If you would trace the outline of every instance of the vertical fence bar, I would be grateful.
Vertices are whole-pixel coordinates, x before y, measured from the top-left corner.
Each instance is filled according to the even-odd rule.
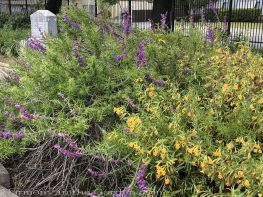
[[[129,5],[128,6],[130,16],[132,13],[132,0],[129,0]]]
[[[70,4],[70,0],[66,1],[68,2],[68,8]]]
[[[232,16],[233,4],[233,0],[230,0],[229,4],[228,17],[228,27],[227,31],[228,37],[230,35],[231,31],[231,26]]]
[[[27,15],[29,13],[28,10],[28,0],[25,0],[26,11]]]
[[[12,0],[8,0],[8,1],[9,14],[12,14],[11,1]]]
[[[45,5],[45,9],[47,9],[47,0],[45,0],[44,3]]]
[[[174,22],[175,24],[175,0],[172,0],[171,13],[171,31],[174,32],[175,26]]]
[[[98,13],[98,6],[97,8],[98,4],[97,0],[95,0],[95,17],[97,17]]]

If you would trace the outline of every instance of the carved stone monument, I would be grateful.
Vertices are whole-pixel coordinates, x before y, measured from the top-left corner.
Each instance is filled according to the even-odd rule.
[[[47,34],[51,36],[52,37],[57,37],[57,19],[56,15],[51,12],[47,10],[38,10],[30,16],[31,22],[31,37],[36,38],[34,39],[42,40],[43,38],[43,34]]]

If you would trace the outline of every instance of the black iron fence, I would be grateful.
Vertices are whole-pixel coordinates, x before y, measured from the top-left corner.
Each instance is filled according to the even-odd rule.
[[[127,10],[131,13],[133,27],[142,28],[150,28],[152,19],[156,22],[157,14],[160,14],[160,8],[164,3],[169,2],[167,10],[168,15],[167,17],[172,31],[177,28],[181,28],[185,31],[186,35],[191,26],[198,28],[205,33],[208,22],[212,27],[217,28],[225,29],[231,37],[233,39],[239,39],[243,37],[247,38],[257,47],[263,47],[263,0],[181,0],[121,0],[116,4],[111,6],[109,10],[112,20],[117,23],[121,22],[121,14],[123,10]],[[0,0],[0,12],[4,12],[12,14],[19,12],[25,12],[30,13],[38,9],[44,9],[46,6],[47,0]],[[76,0],[73,2],[82,7],[92,14],[97,15],[100,10],[97,6],[97,0]],[[68,6],[72,4],[73,0],[63,0],[63,4]]]

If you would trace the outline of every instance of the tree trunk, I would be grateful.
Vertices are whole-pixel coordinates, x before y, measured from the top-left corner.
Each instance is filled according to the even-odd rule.
[[[48,0],[47,3],[46,9],[50,11],[55,14],[58,14],[62,5],[62,0]]]
[[[152,19],[155,24],[159,24],[161,19],[161,14],[165,14],[167,11],[167,25],[170,29],[171,25],[171,17],[172,5],[172,1],[174,0],[153,0],[153,6]]]

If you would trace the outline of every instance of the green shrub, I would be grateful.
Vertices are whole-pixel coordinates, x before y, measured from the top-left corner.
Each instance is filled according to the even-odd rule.
[[[19,29],[15,30],[7,28],[4,28],[0,29],[1,32],[0,37],[0,54],[7,54],[15,56],[19,55],[18,54],[18,42],[27,38],[29,33],[29,29]]]
[[[262,10],[260,9],[253,8],[249,9],[233,9],[232,12],[232,20],[230,21],[237,22],[258,22],[261,15]],[[225,16],[228,16],[228,10],[220,10],[218,13],[220,19],[223,21]]]
[[[11,80],[0,83],[0,101],[2,111],[0,115],[0,129],[15,132],[22,131],[27,135],[23,140],[5,139],[0,141],[0,147],[7,147],[0,150],[0,160],[20,151],[27,145],[50,140],[48,129],[67,134],[77,141],[89,163],[93,163],[98,172],[106,172],[109,176],[104,179],[88,173],[78,178],[77,182],[89,182],[84,187],[90,191],[103,192],[121,189],[128,185],[133,191],[134,196],[139,196],[139,187],[138,179],[147,179],[149,191],[161,191],[164,196],[213,196],[217,195],[228,196],[258,196],[262,194],[262,133],[263,117],[262,110],[263,58],[253,54],[246,44],[242,44],[233,52],[219,40],[213,46],[204,40],[202,33],[190,28],[189,37],[185,37],[181,30],[168,34],[158,29],[155,34],[149,30],[141,31],[135,29],[127,38],[123,33],[112,25],[102,16],[95,19],[82,10],[72,8],[59,17],[59,27],[62,31],[57,39],[48,38],[41,50],[22,49],[21,64],[11,68],[20,76],[20,81]],[[49,162],[43,159],[43,169],[50,168],[50,164],[58,158],[64,159],[57,151],[50,148],[48,154]],[[97,154],[103,155],[107,158],[117,158],[122,162],[111,169],[112,164],[97,161]],[[78,169],[78,165],[83,165],[80,159],[72,159],[74,166],[71,171],[81,170],[83,174],[84,168]],[[25,179],[28,183],[17,185],[18,189],[33,189],[25,187],[32,185],[30,179]],[[38,118],[23,118],[25,111]],[[141,163],[146,165],[146,175],[140,169]],[[137,67],[138,60],[144,60],[142,67]],[[130,174],[121,174],[123,169],[129,169]],[[115,55],[125,54],[119,62]],[[35,173],[42,177],[43,172],[36,169]],[[16,117],[6,115],[7,111]],[[106,180],[111,184],[105,184]]]
[[[0,13],[0,28],[6,27],[14,30],[16,29],[25,28],[29,28],[30,26],[30,18],[28,14],[24,13],[8,14],[4,13]]]

